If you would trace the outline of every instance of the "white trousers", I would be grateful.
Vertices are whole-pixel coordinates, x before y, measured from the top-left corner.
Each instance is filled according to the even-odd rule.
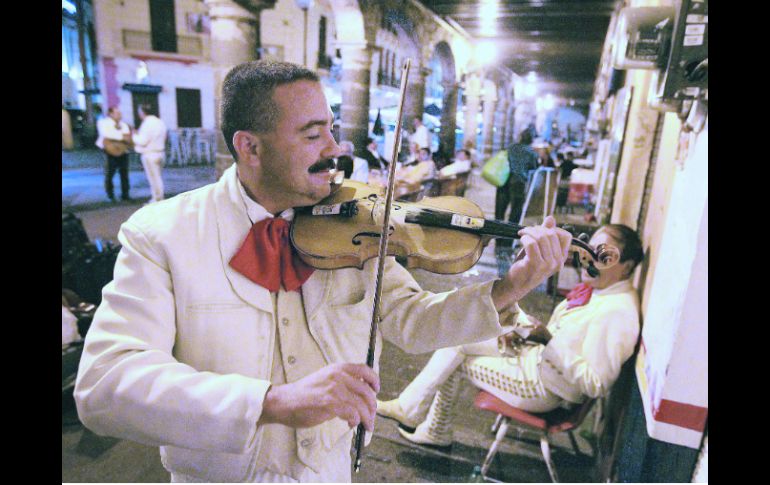
[[[150,202],[156,202],[164,199],[164,189],[161,171],[164,157],[164,153],[160,152],[150,152],[141,154],[141,160],[145,174],[148,180],[150,186],[151,194]]]
[[[498,351],[497,338],[481,342],[436,350],[426,366],[398,397],[399,404],[409,419],[420,423],[418,431],[426,432],[438,441],[452,441],[452,410],[459,394],[460,377],[464,376],[475,386],[494,395],[510,405],[531,412],[545,412],[558,408],[562,400],[544,387],[537,372],[543,346],[531,347],[518,357],[504,357]]]

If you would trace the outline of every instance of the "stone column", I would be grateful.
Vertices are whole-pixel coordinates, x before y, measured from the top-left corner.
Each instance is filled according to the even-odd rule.
[[[439,137],[442,146],[445,151],[444,155],[448,156],[449,158],[453,158],[456,139],[456,114],[457,108],[458,86],[454,81],[443,81],[442,85],[444,89],[442,101],[441,126]]]
[[[431,70],[419,66],[413,63],[410,68],[404,104],[404,109],[403,126],[410,134],[413,130],[413,119],[418,118],[422,119],[425,106],[425,81]],[[403,66],[398,67],[400,70]]]
[[[255,2],[249,2],[253,8],[248,10],[231,0],[204,0],[208,7],[211,23],[211,61],[214,68],[215,91],[216,135],[216,169],[217,179],[235,161],[228,150],[221,129],[221,115],[220,111],[222,84],[227,73],[236,65],[257,59],[259,40],[258,36],[259,12],[262,8],[274,6],[275,1]]]
[[[477,151],[478,156],[480,159],[481,152],[480,147],[476,147],[476,138],[477,122],[476,120],[480,103],[481,81],[477,74],[470,74],[466,77],[464,95],[465,93],[464,120],[464,144],[470,139]]]
[[[516,106],[515,102],[511,102],[508,107],[506,114],[506,129],[504,143],[505,147],[507,147],[514,143],[515,133],[514,135],[515,125],[515,112]]]
[[[497,104],[497,109],[494,115],[493,146],[492,152],[496,152],[505,148],[506,146],[505,142],[506,132],[506,117],[508,110],[508,100],[505,98],[501,98]]]
[[[373,50],[371,46],[351,45],[341,47],[342,61],[342,78],[341,82],[342,96],[340,114],[340,140],[349,140],[356,146],[356,154],[360,154],[366,150],[366,139],[369,135],[368,131],[370,98],[370,85],[372,56]]]
[[[495,110],[497,99],[497,94],[494,85],[491,81],[484,82],[484,92],[483,96],[484,100],[483,111],[482,138],[481,149],[479,150],[482,155],[482,160],[491,156],[493,149],[493,139]]]

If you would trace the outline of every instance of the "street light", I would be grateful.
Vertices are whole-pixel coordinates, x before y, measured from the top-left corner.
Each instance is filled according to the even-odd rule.
[[[294,0],[297,7],[303,10],[304,18],[303,45],[303,65],[308,68],[307,61],[307,34],[308,28],[307,24],[308,20],[308,9],[312,6],[313,0]]]

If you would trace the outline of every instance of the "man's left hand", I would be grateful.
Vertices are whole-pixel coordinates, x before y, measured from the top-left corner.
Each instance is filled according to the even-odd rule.
[[[571,233],[556,227],[555,220],[552,216],[547,216],[542,226],[526,227],[519,232],[524,254],[513,263],[505,278],[495,281],[492,291],[492,298],[497,310],[501,311],[518,301],[547,278],[561,269],[567,258],[572,238]]]

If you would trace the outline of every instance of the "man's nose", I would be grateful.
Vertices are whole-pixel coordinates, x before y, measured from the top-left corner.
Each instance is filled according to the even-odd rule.
[[[344,154],[341,148],[334,139],[332,135],[329,138],[329,142],[326,146],[322,152],[322,157],[327,158],[335,158]]]

